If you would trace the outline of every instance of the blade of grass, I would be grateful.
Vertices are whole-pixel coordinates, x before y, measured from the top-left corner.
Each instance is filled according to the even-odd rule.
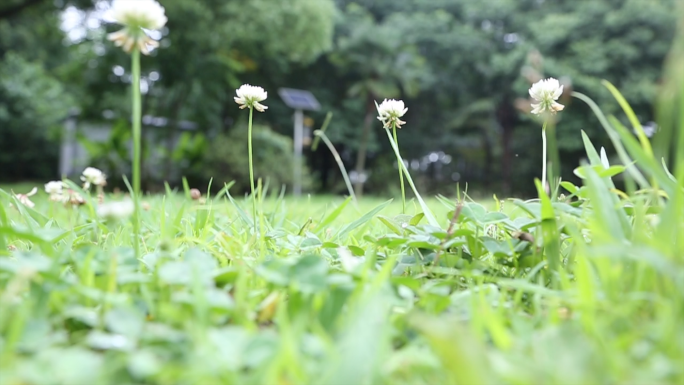
[[[341,229],[336,236],[337,240],[347,235],[348,233],[364,224],[372,219],[375,215],[381,211],[393,201],[391,199],[377,206],[362,216],[358,219],[352,222]]]
[[[439,222],[435,219],[434,215],[424,201],[420,194],[417,190],[408,170],[407,170],[398,148],[389,130],[385,129],[391,145],[397,157],[402,162],[398,162],[403,170],[406,177],[422,209],[429,224],[436,227],[440,227]]]
[[[336,219],[338,218],[348,204],[352,200],[351,196],[346,199],[317,225],[314,231],[316,234],[322,230],[332,223]]]
[[[606,80],[603,80],[602,83],[611,93],[618,102],[627,116],[635,131],[643,149],[646,154],[653,158],[653,151],[649,140],[645,133],[641,124],[637,118],[634,112],[629,104],[617,88],[613,84]]]
[[[592,110],[599,120],[599,121],[608,135],[616,150],[620,159],[624,165],[629,165],[632,161],[621,142],[620,136],[610,124],[603,113],[593,100],[583,94],[577,92],[573,92],[572,95],[586,103]],[[650,187],[650,185],[639,170],[639,169],[634,166],[628,166],[627,171],[642,188]]]
[[[549,263],[549,267],[552,272],[557,272],[560,266],[561,257],[560,252],[560,235],[553,207],[550,199],[544,190],[539,180],[535,179],[535,183],[541,202],[541,229],[544,245],[544,253]],[[553,275],[553,279],[555,280],[555,275]]]
[[[323,135],[327,129],[330,122],[332,118],[333,114],[332,112],[328,112],[324,121],[320,129],[315,132],[319,132]],[[321,137],[317,135],[316,136],[312,144],[311,149],[314,153],[317,150]]]

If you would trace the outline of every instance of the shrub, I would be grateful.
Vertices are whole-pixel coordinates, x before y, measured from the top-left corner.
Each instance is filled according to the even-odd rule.
[[[250,191],[248,151],[247,144],[248,138],[246,125],[239,125],[227,134],[222,134],[212,140],[204,159],[201,175],[203,179],[208,180],[213,177],[213,185],[221,188],[225,182],[236,181],[231,191],[241,193]],[[272,190],[279,190],[282,185],[287,185],[289,191],[293,182],[294,157],[293,152],[293,142],[291,138],[272,131],[269,127],[254,125],[253,130],[253,153],[255,180],[259,178],[268,183]],[[303,168],[303,188],[309,187],[311,183],[308,170]]]

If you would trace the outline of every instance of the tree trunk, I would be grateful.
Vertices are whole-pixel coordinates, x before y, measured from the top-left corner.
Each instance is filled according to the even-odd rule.
[[[361,139],[358,150],[355,170],[358,176],[358,178],[354,185],[355,195],[359,198],[363,195],[363,182],[361,176],[364,173],[368,142],[375,109],[372,95],[368,95],[367,107]]]

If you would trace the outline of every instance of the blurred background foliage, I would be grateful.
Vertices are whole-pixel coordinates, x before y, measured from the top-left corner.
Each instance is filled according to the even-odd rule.
[[[530,117],[527,90],[532,82],[549,75],[560,79],[566,87],[592,96],[608,114],[619,110],[599,81],[607,78],[623,92],[644,124],[654,120],[653,104],[664,60],[675,31],[675,0],[355,0],[161,0],[169,18],[160,49],[143,59],[143,115],[164,117],[169,138],[184,120],[195,123],[197,130],[184,133],[173,149],[164,140],[144,145],[163,148],[167,164],[180,168],[181,173],[147,173],[148,187],[166,178],[174,186],[182,174],[204,186],[212,175],[222,182],[237,177],[237,188],[245,188],[245,114],[233,101],[234,90],[243,82],[263,86],[269,93],[267,113],[257,115],[256,122],[265,126],[257,132],[265,165],[256,173],[271,178],[271,186],[291,182],[292,112],[276,96],[279,86],[311,90],[322,104],[322,111],[309,114],[317,129],[328,111],[335,113],[328,132],[349,170],[368,173],[365,192],[381,194],[394,189],[385,179],[396,172],[390,149],[375,115],[373,100],[402,97],[408,105],[407,124],[398,134],[402,151],[425,191],[453,193],[457,181],[471,190],[524,195],[538,172],[541,155],[540,123]],[[117,27],[99,22],[108,2],[96,0],[5,0],[0,7],[0,177],[7,181],[55,178],[62,120],[73,110],[79,110],[79,121],[127,124],[129,114],[129,58],[105,39]],[[587,107],[564,96],[565,111],[558,116],[557,132],[564,177],[569,177],[584,152],[579,131],[584,129],[597,146],[609,144],[607,139]],[[311,192],[345,192],[332,156],[322,146],[314,153],[306,149]],[[104,161],[120,151],[103,146],[102,167],[117,168]],[[122,170],[104,170],[114,177]]]

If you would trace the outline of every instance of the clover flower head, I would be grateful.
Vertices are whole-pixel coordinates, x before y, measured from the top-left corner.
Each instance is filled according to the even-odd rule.
[[[404,102],[400,100],[389,99],[385,99],[380,105],[375,104],[379,115],[378,120],[382,121],[384,128],[390,128],[394,125],[399,128],[406,123],[400,119],[408,110],[408,108],[405,108]]]
[[[77,192],[73,190],[69,189],[67,189],[65,194],[63,195],[62,200],[62,201],[65,205],[68,204],[72,205],[72,207],[76,207],[82,205],[86,203],[84,198]]]
[[[45,192],[51,195],[56,194],[61,194],[63,189],[63,182],[61,181],[52,181],[45,184]]]
[[[158,42],[146,34],[145,30],[157,30],[163,28],[168,19],[165,15],[165,9],[155,0],[114,0],[111,9],[111,16],[118,23],[124,26],[122,30],[109,34],[108,39],[114,42],[116,46],[123,48],[125,52],[130,53],[135,46],[144,54],[149,55],[149,47],[158,47]]]
[[[564,109],[564,105],[556,102],[563,92],[563,87],[556,78],[549,78],[547,79],[541,80],[534,84],[532,86],[529,90],[529,95],[533,98],[536,103],[532,103],[532,113],[538,115],[547,112],[553,114]]]
[[[18,199],[20,203],[30,208],[34,208],[35,204],[30,200],[30,197],[36,194],[38,190],[35,186],[29,193],[25,194],[17,194],[13,192],[14,196]]]
[[[261,87],[245,84],[236,90],[236,97],[234,97],[235,102],[240,105],[240,109],[249,108],[253,108],[260,112],[264,112],[268,107],[258,103],[268,98],[267,97],[267,92]]]
[[[134,204],[132,200],[123,200],[125,201],[110,202],[101,204],[98,206],[96,211],[98,216],[105,219],[124,219],[132,215],[135,208]]]
[[[64,185],[62,181],[52,181],[45,184],[45,191],[50,197],[49,199],[52,201],[61,201],[62,197],[63,189]]]
[[[83,185],[84,190],[88,190],[92,184],[96,186],[101,187],[106,186],[106,177],[104,173],[100,170],[96,168],[91,167],[87,167],[84,171],[80,179],[84,182],[84,187]]]

